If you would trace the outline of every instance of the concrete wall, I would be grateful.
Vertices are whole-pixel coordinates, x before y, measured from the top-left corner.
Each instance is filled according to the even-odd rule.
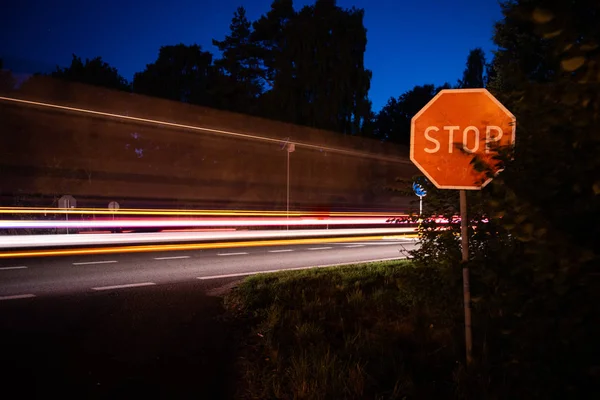
[[[292,208],[405,209],[411,199],[401,198],[385,189],[398,177],[409,178],[418,172],[407,159],[408,149],[370,140],[186,104],[43,78],[26,90],[4,96],[104,113],[123,115],[271,139],[267,141],[215,132],[129,120],[103,115],[0,100],[0,165],[2,176],[0,191],[6,197],[18,192],[51,195],[71,194],[77,198],[120,201],[123,206],[160,202],[174,206],[211,205],[230,208],[257,207],[285,209],[287,178],[287,152],[281,148],[286,140],[298,143],[295,152],[290,154],[290,200]]]

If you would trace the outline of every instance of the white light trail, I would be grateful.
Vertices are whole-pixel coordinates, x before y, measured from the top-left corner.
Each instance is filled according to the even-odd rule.
[[[256,226],[310,226],[355,225],[394,225],[386,222],[387,218],[380,217],[378,218],[334,218],[330,219],[320,218],[294,218],[252,219],[237,218],[233,219],[137,219],[93,220],[68,220],[60,221],[54,220],[50,221],[38,220],[0,220],[0,229],[31,228],[45,229],[56,228],[130,228],[210,227],[233,227]]]
[[[0,249],[10,249],[40,247],[52,247],[131,244],[140,244],[190,242],[197,242],[253,240],[268,240],[350,236],[389,235],[416,234],[416,228],[390,227],[391,228],[347,229],[337,229],[277,230],[254,230],[203,232],[171,232],[149,233],[97,234],[84,234],[24,235],[5,235],[0,242]]]

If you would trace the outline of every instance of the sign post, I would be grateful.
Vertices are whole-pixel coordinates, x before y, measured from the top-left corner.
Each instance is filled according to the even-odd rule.
[[[65,209],[69,210],[76,207],[76,200],[73,196],[69,195],[63,195],[58,201],[58,208]],[[66,218],[67,223],[68,221],[68,210],[65,214]],[[66,229],[66,233],[69,234],[69,229],[67,225]]]
[[[419,215],[422,216],[423,212],[423,197],[425,197],[427,193],[423,186],[416,182],[414,182],[413,185],[413,190],[417,196],[418,196],[420,201],[419,206]]]
[[[290,192],[290,153],[295,151],[295,143],[290,143],[288,138],[284,144],[281,150],[285,149],[287,154],[287,166],[286,171],[287,169],[286,188],[286,229],[289,230],[289,214]]]
[[[473,362],[472,349],[471,300],[469,277],[468,221],[466,195],[466,190],[479,190],[492,180],[486,173],[475,170],[471,164],[473,157],[478,156],[491,167],[494,175],[501,171],[497,163],[493,158],[496,147],[513,146],[515,141],[516,119],[506,108],[485,89],[446,89],[441,91],[421,110],[411,119],[411,134],[410,159],[438,189],[452,189],[460,191],[461,240],[465,329],[465,345],[467,366]]]
[[[119,208],[120,207],[119,203],[115,201],[111,201],[110,203],[109,201],[108,208],[111,210],[113,210],[113,221],[115,217],[114,211],[115,213]]]

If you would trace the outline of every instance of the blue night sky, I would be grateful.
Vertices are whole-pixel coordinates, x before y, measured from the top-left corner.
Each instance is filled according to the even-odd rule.
[[[129,80],[148,63],[155,61],[160,45],[183,43],[188,44],[198,43],[205,51],[217,52],[210,39],[222,39],[228,32],[232,14],[240,4],[247,9],[248,18],[253,21],[270,9],[271,0],[221,0],[211,1],[185,0],[162,2],[126,0],[85,1],[59,0],[52,2],[40,0],[18,0],[3,8],[0,18],[0,55],[5,61],[5,66],[19,72],[49,71],[56,65],[67,66],[73,53],[85,58],[100,56]],[[368,40],[365,63],[373,72],[370,95],[374,111],[378,111],[392,95],[396,97],[418,84],[432,83],[437,85],[446,82],[453,84],[461,77],[469,50],[475,47],[482,47],[490,59],[494,48],[492,41],[493,23],[502,17],[498,0],[338,0],[338,5],[345,8],[355,7],[364,9]],[[294,0],[295,8],[314,3],[314,0]]]

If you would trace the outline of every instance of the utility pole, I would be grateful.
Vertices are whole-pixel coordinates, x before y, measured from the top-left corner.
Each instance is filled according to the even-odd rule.
[[[289,230],[289,215],[290,193],[290,153],[294,151],[295,151],[295,144],[293,143],[287,143],[286,147],[287,153],[287,185],[286,208],[286,218],[287,222],[286,229]]]

